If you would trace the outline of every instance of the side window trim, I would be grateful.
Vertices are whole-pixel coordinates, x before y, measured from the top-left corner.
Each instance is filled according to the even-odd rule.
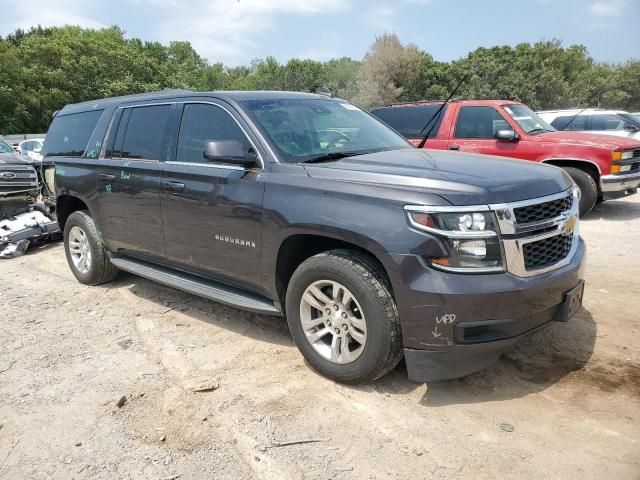
[[[123,142],[131,112],[131,108],[127,108],[123,109],[118,109],[118,118],[117,127],[113,134],[110,156],[110,158],[115,159],[121,159],[122,147]],[[122,138],[118,138],[119,133],[121,128],[123,133],[121,137]]]
[[[265,164],[261,151],[257,148],[256,143],[248,133],[246,128],[243,126],[230,109],[218,102],[201,100],[186,100],[177,102],[178,114],[178,121],[177,130],[174,136],[175,142],[171,145],[172,151],[171,160],[166,161],[167,164],[201,167],[216,168],[245,171],[245,167],[220,163],[204,163],[182,162],[176,160],[177,154],[178,142],[184,109],[185,106],[191,104],[205,104],[220,108],[228,114],[235,122],[241,130],[248,141],[256,153],[260,164],[259,168],[250,169],[253,171],[263,171]]]

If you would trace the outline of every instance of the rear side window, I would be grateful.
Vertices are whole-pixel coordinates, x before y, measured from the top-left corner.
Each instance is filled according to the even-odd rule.
[[[455,134],[455,138],[494,139],[497,131],[505,129],[511,129],[511,127],[501,114],[492,107],[478,106],[471,106],[461,108],[456,125]]]
[[[82,157],[90,137],[103,111],[101,110],[94,110],[86,112],[66,115],[59,115],[54,118],[47,134],[43,149],[43,156],[50,156]]]
[[[132,108],[124,135],[121,158],[156,160],[161,160],[164,135],[171,113],[171,105],[153,105],[155,106],[139,107]],[[120,133],[120,126],[118,133]]]
[[[413,105],[389,107],[375,109],[371,113],[393,128],[406,138],[417,138],[423,136],[431,129],[430,137],[434,137],[438,132],[443,117],[447,107],[445,106],[435,119],[433,117],[441,106],[441,104],[431,104],[429,105]],[[429,125],[425,128],[428,121]]]
[[[205,104],[187,104],[184,108],[178,141],[178,147],[176,160],[181,162],[198,163],[208,162],[203,156],[205,144],[210,141],[237,141],[242,145],[245,152],[249,151],[251,145],[244,133],[233,118],[221,108],[213,105]]]
[[[555,128],[559,130],[570,131],[581,131],[586,130],[586,126],[588,115],[579,115],[577,116],[573,115],[571,116],[562,116],[558,117],[551,122],[551,125]]]

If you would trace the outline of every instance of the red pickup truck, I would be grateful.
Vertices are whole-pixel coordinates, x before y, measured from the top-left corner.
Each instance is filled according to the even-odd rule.
[[[395,104],[373,110],[373,114],[418,146],[429,131],[429,137],[423,148],[456,150],[483,154],[504,156],[552,164],[565,169],[581,190],[580,212],[583,216],[599,201],[637,193],[640,182],[640,141],[607,135],[578,132],[558,131],[525,105],[516,102],[496,100],[478,100],[474,101],[451,101],[442,107],[442,101]]]

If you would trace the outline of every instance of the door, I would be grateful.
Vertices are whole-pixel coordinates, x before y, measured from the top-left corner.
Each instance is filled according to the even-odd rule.
[[[107,141],[106,159],[101,163],[98,189],[99,223],[103,240],[110,251],[157,257],[164,257],[164,244],[160,198],[161,172],[161,160],[166,159],[169,129],[174,104],[164,104],[125,107],[117,110],[111,129],[112,134]]]
[[[201,102],[181,104],[181,117],[174,158],[165,164],[162,176],[162,207],[164,222],[166,255],[169,260],[186,268],[213,278],[220,277],[244,287],[260,284],[259,257],[261,238],[262,206],[264,191],[261,168],[247,169],[239,166],[209,162],[203,155],[206,141],[239,141],[248,152],[252,149],[258,152],[245,132],[247,128],[232,113],[231,109],[222,104]]]
[[[503,156],[526,159],[526,143],[523,139],[517,140],[501,140],[494,138],[499,130],[510,130],[517,131],[505,118],[502,114],[492,107],[488,106],[465,106],[460,108],[456,122],[454,132],[449,144],[448,149],[482,154]]]

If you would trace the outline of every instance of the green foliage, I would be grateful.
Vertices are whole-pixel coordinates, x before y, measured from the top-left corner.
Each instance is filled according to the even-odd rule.
[[[220,63],[211,63],[199,56],[188,42],[171,42],[168,46],[127,37],[118,26],[97,30],[69,26],[46,28],[38,26],[28,31],[18,30],[4,38],[0,37],[0,134],[46,131],[53,112],[67,104],[99,98],[172,88],[200,90],[291,90],[313,92],[328,88],[337,96],[371,107],[399,101],[446,98],[455,85],[467,72],[471,74],[456,96],[462,98],[495,98],[520,100],[535,109],[574,107],[594,107],[619,108],[632,111],[640,111],[640,60],[613,65],[594,62],[584,46],[576,45],[564,48],[558,40],[477,49],[462,59],[447,63],[437,61],[414,45],[403,45],[395,34],[386,34],[377,38],[361,62],[346,57],[322,62],[305,59],[293,59],[281,65],[274,57],[254,60],[249,66],[228,67]]]

